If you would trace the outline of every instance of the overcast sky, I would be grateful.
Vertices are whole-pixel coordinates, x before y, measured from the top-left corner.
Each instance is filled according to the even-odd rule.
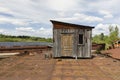
[[[95,28],[93,31],[93,35],[99,34],[102,33],[107,34],[109,33],[108,29],[109,25],[118,26],[120,29],[120,0],[0,0],[0,33],[4,34],[15,35],[25,35],[43,37],[52,37],[52,25],[50,21],[51,19],[54,20],[60,21],[73,23],[83,25],[95,26]]]

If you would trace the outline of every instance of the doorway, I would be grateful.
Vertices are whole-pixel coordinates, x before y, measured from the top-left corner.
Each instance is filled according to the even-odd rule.
[[[68,34],[62,34],[61,37],[61,55],[64,56],[72,56],[73,52],[73,34],[66,33]]]

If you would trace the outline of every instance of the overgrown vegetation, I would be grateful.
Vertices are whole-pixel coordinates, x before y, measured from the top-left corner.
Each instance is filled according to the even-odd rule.
[[[92,42],[95,43],[105,43],[106,45],[106,50],[109,46],[113,45],[113,41],[114,43],[115,41],[120,39],[119,36],[119,30],[117,26],[116,27],[110,26],[109,27],[109,35],[104,35],[104,33],[98,34],[100,35],[96,35],[92,38]]]
[[[44,38],[38,37],[24,36],[14,36],[8,35],[0,34],[0,42],[52,42],[52,38]]]

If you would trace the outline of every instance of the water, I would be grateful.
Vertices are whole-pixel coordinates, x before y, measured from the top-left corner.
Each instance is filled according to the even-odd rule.
[[[42,42],[0,42],[0,46],[12,47],[13,46],[52,46],[52,43]]]

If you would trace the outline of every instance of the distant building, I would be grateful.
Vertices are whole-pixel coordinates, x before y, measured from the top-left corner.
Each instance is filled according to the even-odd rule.
[[[65,56],[74,57],[87,58],[91,58],[91,53],[92,45],[91,41],[92,33],[92,29],[95,28],[91,26],[87,26],[74,24],[62,22],[51,20],[51,21],[53,25],[53,57],[60,57]]]
[[[116,48],[120,47],[120,40],[114,42],[114,47]]]
[[[92,50],[105,50],[105,43],[98,43],[100,44],[96,43],[92,43]]]

